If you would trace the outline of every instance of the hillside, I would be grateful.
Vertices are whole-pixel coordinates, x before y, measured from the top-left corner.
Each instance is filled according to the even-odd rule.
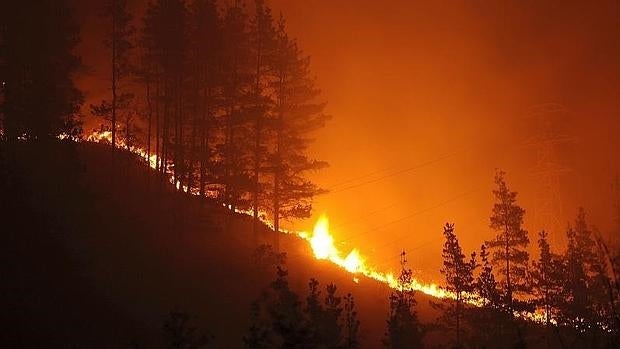
[[[161,328],[167,314],[175,309],[195,315],[195,326],[213,336],[212,348],[241,348],[248,327],[250,304],[275,275],[274,270],[256,263],[255,247],[272,240],[274,232],[263,226],[257,240],[253,237],[250,218],[235,214],[208,201],[174,191],[170,185],[158,183],[152,172],[131,154],[119,152],[114,167],[109,147],[88,143],[57,142],[49,144],[19,144],[14,152],[2,148],[0,171],[0,218],[2,222],[3,240],[0,266],[4,280],[1,342],[16,347],[71,347],[82,348],[163,347]],[[314,260],[307,244],[296,237],[282,235],[282,250],[286,253],[290,284],[305,299],[308,281],[312,276],[324,284],[336,282],[341,296],[350,291],[355,296],[360,316],[364,347],[378,347],[384,330],[389,289],[368,279],[353,284],[351,276],[326,262]],[[429,318],[430,309],[426,297],[418,296],[422,318]]]

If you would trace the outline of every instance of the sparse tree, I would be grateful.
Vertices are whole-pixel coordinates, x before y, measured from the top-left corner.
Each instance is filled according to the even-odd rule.
[[[482,298],[484,307],[488,307],[496,308],[499,306],[500,296],[497,287],[498,287],[493,272],[493,268],[489,258],[489,253],[485,244],[481,246],[480,256],[482,264],[481,265],[481,271],[478,276],[475,283],[476,293]]]
[[[480,298],[481,302],[480,307],[471,308],[472,325],[474,335],[471,341],[478,342],[479,346],[489,348],[498,346],[505,341],[506,329],[506,323],[511,316],[502,311],[501,297],[499,292],[497,283],[494,276],[492,265],[489,258],[490,254],[483,243],[480,251],[481,269],[474,283],[475,293]]]
[[[389,298],[389,310],[387,324],[387,329],[383,342],[386,347],[392,349],[414,349],[423,347],[423,338],[424,334],[418,319],[415,307],[417,303],[414,297],[415,292],[411,287],[413,276],[412,270],[407,268],[406,263],[406,255],[404,251],[401,255],[401,272],[398,281],[398,286],[392,293]]]
[[[446,282],[446,290],[454,294],[456,299],[445,299],[442,305],[443,314],[440,319],[442,323],[455,332],[455,348],[462,348],[463,319],[466,309],[466,302],[474,291],[474,279],[473,272],[476,267],[475,252],[468,261],[460,245],[454,229],[454,224],[445,223],[443,234],[445,238],[442,254],[443,260],[443,265],[440,271],[444,275]]]
[[[213,175],[212,162],[213,148],[217,126],[215,122],[215,115],[218,109],[218,88],[221,77],[220,73],[222,48],[222,23],[215,0],[197,0],[192,3],[190,9],[190,64],[192,73],[190,77],[192,114],[191,135],[188,153],[189,157],[188,172],[188,187],[195,187],[194,175],[196,163],[198,163],[198,191],[201,197],[206,196],[206,187]]]
[[[343,310],[341,297],[337,296],[337,288],[335,284],[328,284],[326,287],[325,308],[323,338],[323,345],[327,348],[337,349],[341,341],[342,331],[341,317]]]
[[[222,136],[223,142],[218,145],[218,157],[221,158],[219,176],[223,185],[222,201],[233,209],[248,209],[250,205],[251,175],[249,171],[252,157],[251,148],[252,141],[250,124],[248,118],[249,94],[253,87],[253,61],[250,48],[250,36],[246,9],[240,2],[236,1],[226,8],[222,23],[223,44],[222,49],[222,102],[223,110],[220,117],[222,125]]]
[[[319,285],[317,280],[311,279],[309,283],[309,294],[307,298],[307,305],[305,310],[308,318],[308,325],[313,345],[322,348],[331,348],[336,349],[340,343],[342,327],[340,321],[342,311],[341,298],[336,295],[336,286],[332,284],[327,285],[326,289],[327,293],[323,303],[320,296]]]
[[[187,10],[185,1],[179,0],[157,0],[149,3],[144,18],[144,25],[142,35],[143,50],[148,53],[146,64],[155,73],[156,81],[155,103],[154,107],[156,116],[155,126],[156,130],[158,161],[157,167],[163,179],[171,165],[175,181],[182,187],[182,180],[185,180],[184,151],[185,101],[187,64],[187,35],[189,31],[187,27]]]
[[[248,111],[252,124],[252,134],[253,140],[252,149],[253,155],[252,172],[252,195],[253,225],[253,232],[256,239],[259,220],[259,212],[265,188],[265,181],[264,177],[268,170],[267,157],[268,153],[267,149],[269,138],[270,114],[273,108],[273,101],[269,95],[269,83],[272,76],[270,73],[273,62],[276,45],[276,33],[270,8],[266,6],[264,0],[254,0],[255,13],[250,25],[250,45],[255,67],[253,92],[249,95],[252,102]]]
[[[306,325],[306,322],[299,297],[290,289],[287,278],[288,272],[278,265],[276,280],[271,284],[272,298],[268,306],[268,312],[273,325],[273,331],[279,338],[280,347],[285,348],[305,348],[305,344],[311,342],[310,333]]]
[[[550,247],[548,240],[548,235],[544,230],[539,233],[538,245],[539,249],[539,256],[538,260],[533,262],[533,270],[532,274],[534,302],[536,306],[543,310],[545,315],[545,323],[548,327],[553,320],[557,319],[558,308],[560,303],[563,289],[563,271],[565,267],[560,257],[552,253]]]
[[[347,349],[357,349],[359,346],[359,333],[360,321],[358,320],[354,297],[350,293],[345,296],[344,315],[344,334],[343,347]]]
[[[309,58],[304,55],[295,41],[290,39],[285,30],[285,21],[280,17],[277,28],[273,68],[274,78],[271,84],[275,99],[273,152],[270,158],[270,166],[273,171],[273,186],[271,194],[271,206],[276,234],[275,247],[277,251],[279,244],[278,239],[281,219],[306,218],[310,216],[312,197],[324,192],[304,176],[307,172],[318,170],[327,166],[325,162],[310,159],[307,154],[312,132],[324,126],[328,118],[323,112],[325,104],[316,102],[319,93],[310,74],[309,65]]]
[[[509,189],[505,181],[505,172],[497,171],[495,178],[496,188],[493,192],[495,200],[490,219],[490,227],[498,233],[494,239],[486,243],[489,249],[493,250],[492,261],[502,275],[503,301],[509,311],[515,310],[515,303],[514,294],[528,292],[527,273],[529,255],[527,248],[529,243],[528,232],[522,227],[525,210],[518,205],[516,199],[517,193]]]
[[[111,138],[112,148],[116,147],[116,138],[118,111],[122,110],[126,113],[131,113],[128,108],[133,95],[121,92],[124,78],[128,77],[131,71],[129,56],[130,51],[133,47],[132,38],[135,29],[131,25],[132,17],[127,8],[127,0],[107,0],[105,6],[105,16],[110,20],[109,30],[104,43],[110,50],[111,89],[112,95],[110,103]],[[127,123],[126,130],[129,130],[129,123]],[[125,115],[128,121],[129,116]],[[106,104],[105,100],[102,104]]]

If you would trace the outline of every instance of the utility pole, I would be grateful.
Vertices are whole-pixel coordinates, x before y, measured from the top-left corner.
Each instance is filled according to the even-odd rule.
[[[525,143],[534,149],[536,156],[535,164],[530,171],[536,186],[536,208],[533,212],[533,223],[536,231],[544,230],[548,232],[551,244],[557,249],[565,244],[564,230],[566,226],[566,219],[564,215],[562,195],[562,176],[571,170],[562,162],[560,152],[562,148],[575,141],[572,137],[564,132],[568,114],[567,110],[562,105],[555,103],[547,103],[533,107],[529,114],[528,120],[533,127],[532,137]]]

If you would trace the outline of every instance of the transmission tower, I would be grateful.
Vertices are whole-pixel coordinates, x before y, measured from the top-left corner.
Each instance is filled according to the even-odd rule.
[[[564,245],[566,241],[565,235],[566,225],[566,220],[564,215],[561,184],[562,176],[571,170],[561,160],[561,150],[569,144],[573,142],[573,138],[564,132],[564,126],[567,120],[567,111],[562,105],[554,103],[548,103],[532,107],[528,118],[531,124],[532,136],[526,143],[533,148],[536,155],[536,161],[531,171],[536,187],[536,201],[533,213],[533,226],[537,232],[543,230],[547,232],[551,243],[557,248]]]

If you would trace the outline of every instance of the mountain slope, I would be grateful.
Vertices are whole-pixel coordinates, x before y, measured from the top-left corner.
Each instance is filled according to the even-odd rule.
[[[153,173],[132,155],[124,152],[111,153],[109,147],[89,143],[56,142],[47,144],[19,144],[9,152],[2,144],[0,159],[0,214],[4,239],[0,267],[6,281],[2,298],[8,311],[2,313],[3,330],[0,340],[14,347],[61,347],[118,348],[133,345],[151,348],[163,347],[161,327],[168,312],[177,309],[196,315],[195,325],[213,336],[212,347],[243,348],[242,336],[247,332],[250,304],[275,275],[274,270],[258,264],[254,252],[259,244],[272,241],[274,232],[262,225],[259,237],[253,238],[251,218],[235,214],[210,202],[175,191],[170,185],[160,183]],[[304,300],[309,278],[315,277],[324,285],[335,281],[341,295],[351,292],[355,296],[362,324],[362,340],[366,347],[378,347],[384,330],[389,289],[368,279],[353,284],[352,276],[323,261],[314,260],[306,242],[292,236],[282,235],[281,249],[286,252],[290,284]],[[427,300],[420,300],[420,308],[424,318],[429,311]]]

